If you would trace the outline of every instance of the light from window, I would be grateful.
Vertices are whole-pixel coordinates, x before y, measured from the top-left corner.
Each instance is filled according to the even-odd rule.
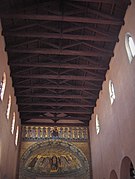
[[[16,134],[15,139],[15,144],[17,147],[18,142],[19,132],[19,126],[17,126]]]
[[[7,119],[9,119],[11,106],[11,95],[9,95],[8,103],[7,108],[6,115]]]
[[[126,33],[125,38],[125,45],[128,57],[130,64],[135,56],[135,43],[130,33]]]
[[[131,36],[129,38],[129,45],[131,52],[131,53],[134,59],[135,55],[135,44]]]
[[[98,135],[100,131],[100,127],[98,115],[96,113],[96,134]]]
[[[4,71],[3,75],[2,80],[0,83],[0,100],[3,101],[5,91],[6,83],[6,73]]]
[[[109,80],[109,92],[111,104],[112,105],[115,99],[115,95],[114,86],[111,80]]]
[[[14,133],[15,123],[15,111],[13,114],[11,129],[11,133],[13,134]]]

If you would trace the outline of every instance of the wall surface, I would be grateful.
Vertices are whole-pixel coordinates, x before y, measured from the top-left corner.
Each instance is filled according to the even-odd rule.
[[[93,175],[93,179],[102,179],[119,178],[124,179],[120,177],[121,169],[122,162],[125,157],[132,161],[135,169],[135,138],[134,140],[135,132],[135,59],[133,59],[132,64],[129,63],[125,47],[125,33],[130,32],[135,42],[135,1],[133,0],[127,10],[125,17],[125,23],[122,28],[119,35],[119,41],[116,45],[114,51],[114,56],[111,60],[110,64],[110,68],[106,75],[106,81],[103,83],[102,90],[97,101],[92,118],[89,125],[90,132],[91,146],[92,163]],[[109,81],[111,79],[114,85],[116,98],[113,104],[111,106],[109,95],[109,91],[108,87]],[[97,113],[99,117],[100,131],[98,135],[96,133],[96,121],[95,118]],[[115,174],[111,175],[116,177],[110,177],[112,170]]]
[[[9,67],[7,63],[7,53],[5,52],[5,48],[3,36],[1,34],[0,37],[0,82],[2,79],[3,73],[5,72],[7,77],[7,81],[6,86],[5,93],[3,101],[0,101],[0,179],[15,179],[16,177],[17,161],[18,157],[18,153],[19,145],[17,147],[15,144],[15,136],[17,125],[21,128],[20,126],[20,122],[18,110],[16,103],[16,99],[14,95],[14,91],[12,85],[12,81],[10,77],[10,71]],[[10,115],[9,119],[6,118],[6,116],[7,104],[9,95],[11,95],[12,101]],[[16,114],[16,116],[15,129],[13,135],[11,132],[11,126],[12,122],[13,112],[17,113]],[[2,31],[1,25],[0,26],[0,35]]]

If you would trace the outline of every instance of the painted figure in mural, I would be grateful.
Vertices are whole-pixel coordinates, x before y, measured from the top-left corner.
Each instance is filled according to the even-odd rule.
[[[38,159],[37,155],[36,157],[34,157],[28,165],[28,169],[33,169],[34,168],[36,163]]]
[[[51,159],[51,170],[57,170],[58,168],[58,160],[56,156],[54,155]]]
[[[63,137],[63,129],[64,128],[60,127],[59,136],[60,139],[64,138]]]
[[[36,127],[33,127],[32,130],[32,136],[34,140],[36,137]]]
[[[55,139],[59,137],[58,135],[58,131],[57,127],[54,127],[53,131],[52,129],[52,138]]]
[[[46,127],[43,127],[43,131],[42,136],[45,140],[46,137],[46,134],[47,130],[46,132]]]

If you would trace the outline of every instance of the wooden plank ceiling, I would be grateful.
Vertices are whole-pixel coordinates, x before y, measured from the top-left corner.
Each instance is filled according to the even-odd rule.
[[[36,124],[42,118],[45,122],[48,118],[55,122],[61,119],[68,120],[77,120],[81,121],[85,124],[88,124],[100,91],[102,87],[102,83],[105,79],[105,75],[108,68],[110,59],[113,55],[113,50],[115,45],[118,40],[118,35],[121,27],[124,23],[123,19],[128,5],[131,2],[127,0],[28,0],[2,0],[0,8],[0,16],[2,20],[2,24],[3,30],[2,34],[5,38],[6,46],[5,48],[8,54],[8,61],[11,71],[11,76],[13,80],[13,85],[15,89],[15,93],[22,123],[30,123],[31,119],[35,119]]]

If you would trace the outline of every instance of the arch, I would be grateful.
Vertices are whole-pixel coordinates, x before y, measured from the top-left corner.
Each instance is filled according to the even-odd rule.
[[[117,175],[115,171],[116,170],[112,170],[110,175],[110,179],[118,179]]]
[[[0,83],[0,100],[3,101],[5,91],[6,85],[6,73],[4,72],[2,77],[2,81]]]
[[[43,177],[53,176],[62,177],[70,177],[74,176],[80,177],[84,176],[87,179],[89,178],[89,166],[88,161],[86,157],[81,150],[74,145],[60,140],[49,140],[47,141],[34,144],[27,149],[24,153],[21,158],[20,167],[20,175],[26,177],[32,176]]]
[[[126,50],[128,57],[130,64],[135,56],[135,43],[133,38],[131,34],[129,32],[125,34],[125,44]]]
[[[120,174],[120,179],[131,179],[132,177],[132,173],[134,169],[133,164],[129,157],[125,156],[127,157],[124,157],[121,163]]]

